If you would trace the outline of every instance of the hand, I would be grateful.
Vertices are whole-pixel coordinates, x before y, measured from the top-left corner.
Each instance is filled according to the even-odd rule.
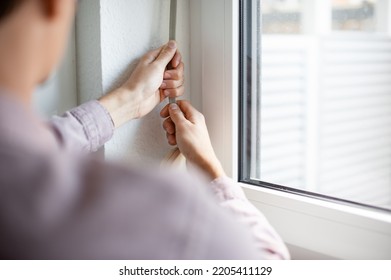
[[[130,120],[140,118],[146,115],[150,112],[161,102],[167,97],[177,97],[183,95],[184,91],[184,65],[182,62],[181,54],[177,51],[177,46],[175,41],[170,41],[169,43],[144,55],[128,80],[119,88],[98,100],[108,110],[116,127],[118,127]],[[169,64],[171,64],[170,70],[166,70]]]
[[[178,101],[177,104],[168,104],[161,112],[161,117],[166,118],[166,119],[163,123],[163,128],[165,129],[167,138],[169,144],[174,146],[177,145],[180,150],[189,162],[195,165],[205,172],[210,178],[212,180],[225,175],[225,173],[219,161],[216,156],[211,143],[205,121],[204,116],[193,107],[186,101]]]

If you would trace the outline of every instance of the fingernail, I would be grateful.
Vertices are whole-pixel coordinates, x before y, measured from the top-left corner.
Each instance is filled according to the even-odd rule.
[[[174,41],[170,41],[168,44],[169,48],[174,49],[176,48],[176,42]]]
[[[169,91],[165,90],[164,93],[165,96],[169,96],[170,95]]]
[[[161,88],[166,88],[167,84],[166,86],[166,83],[162,83],[161,86]]]
[[[167,79],[171,78],[171,75],[169,73],[165,73],[164,76],[165,79]]]
[[[174,110],[178,110],[179,108],[177,104],[175,103],[171,103],[170,106],[171,109]]]

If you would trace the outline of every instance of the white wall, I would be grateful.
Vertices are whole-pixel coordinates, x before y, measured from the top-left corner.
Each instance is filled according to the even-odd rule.
[[[146,52],[163,44],[168,41],[169,20],[169,0],[87,0],[81,2],[77,22],[78,81],[80,102],[99,97],[118,86],[128,77],[142,55]],[[160,107],[141,120],[133,121],[117,130],[114,138],[105,147],[106,156],[110,159],[122,160],[131,164],[144,164],[159,163],[171,148],[166,143],[165,134],[161,127],[161,120],[159,116]],[[189,0],[178,0],[178,34],[177,39],[186,65],[190,64],[189,57],[190,28],[189,19]],[[186,67],[186,80],[189,81],[189,71]],[[190,96],[189,91],[186,98]]]

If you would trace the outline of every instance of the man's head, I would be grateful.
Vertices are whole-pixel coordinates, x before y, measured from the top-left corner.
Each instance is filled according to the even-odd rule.
[[[21,0],[17,0],[9,1],[5,0],[0,2],[0,21],[12,12],[22,1]]]
[[[2,0],[0,3],[0,83],[5,83],[18,77],[23,84],[24,79],[34,86],[48,77],[62,57],[66,44],[70,28],[72,24],[75,12],[76,0]],[[21,69],[21,64],[24,64],[25,69]],[[19,72],[19,77],[14,76]]]

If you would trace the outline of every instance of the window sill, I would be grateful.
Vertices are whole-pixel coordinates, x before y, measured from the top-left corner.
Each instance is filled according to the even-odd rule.
[[[321,258],[328,257],[334,259],[391,259],[391,216],[382,212],[330,202],[275,190],[257,187],[251,185],[240,183],[250,201],[261,211],[265,214],[271,223],[281,235],[286,243],[294,247],[303,248],[312,254],[312,258],[317,255]],[[295,259],[295,252],[291,253]]]

